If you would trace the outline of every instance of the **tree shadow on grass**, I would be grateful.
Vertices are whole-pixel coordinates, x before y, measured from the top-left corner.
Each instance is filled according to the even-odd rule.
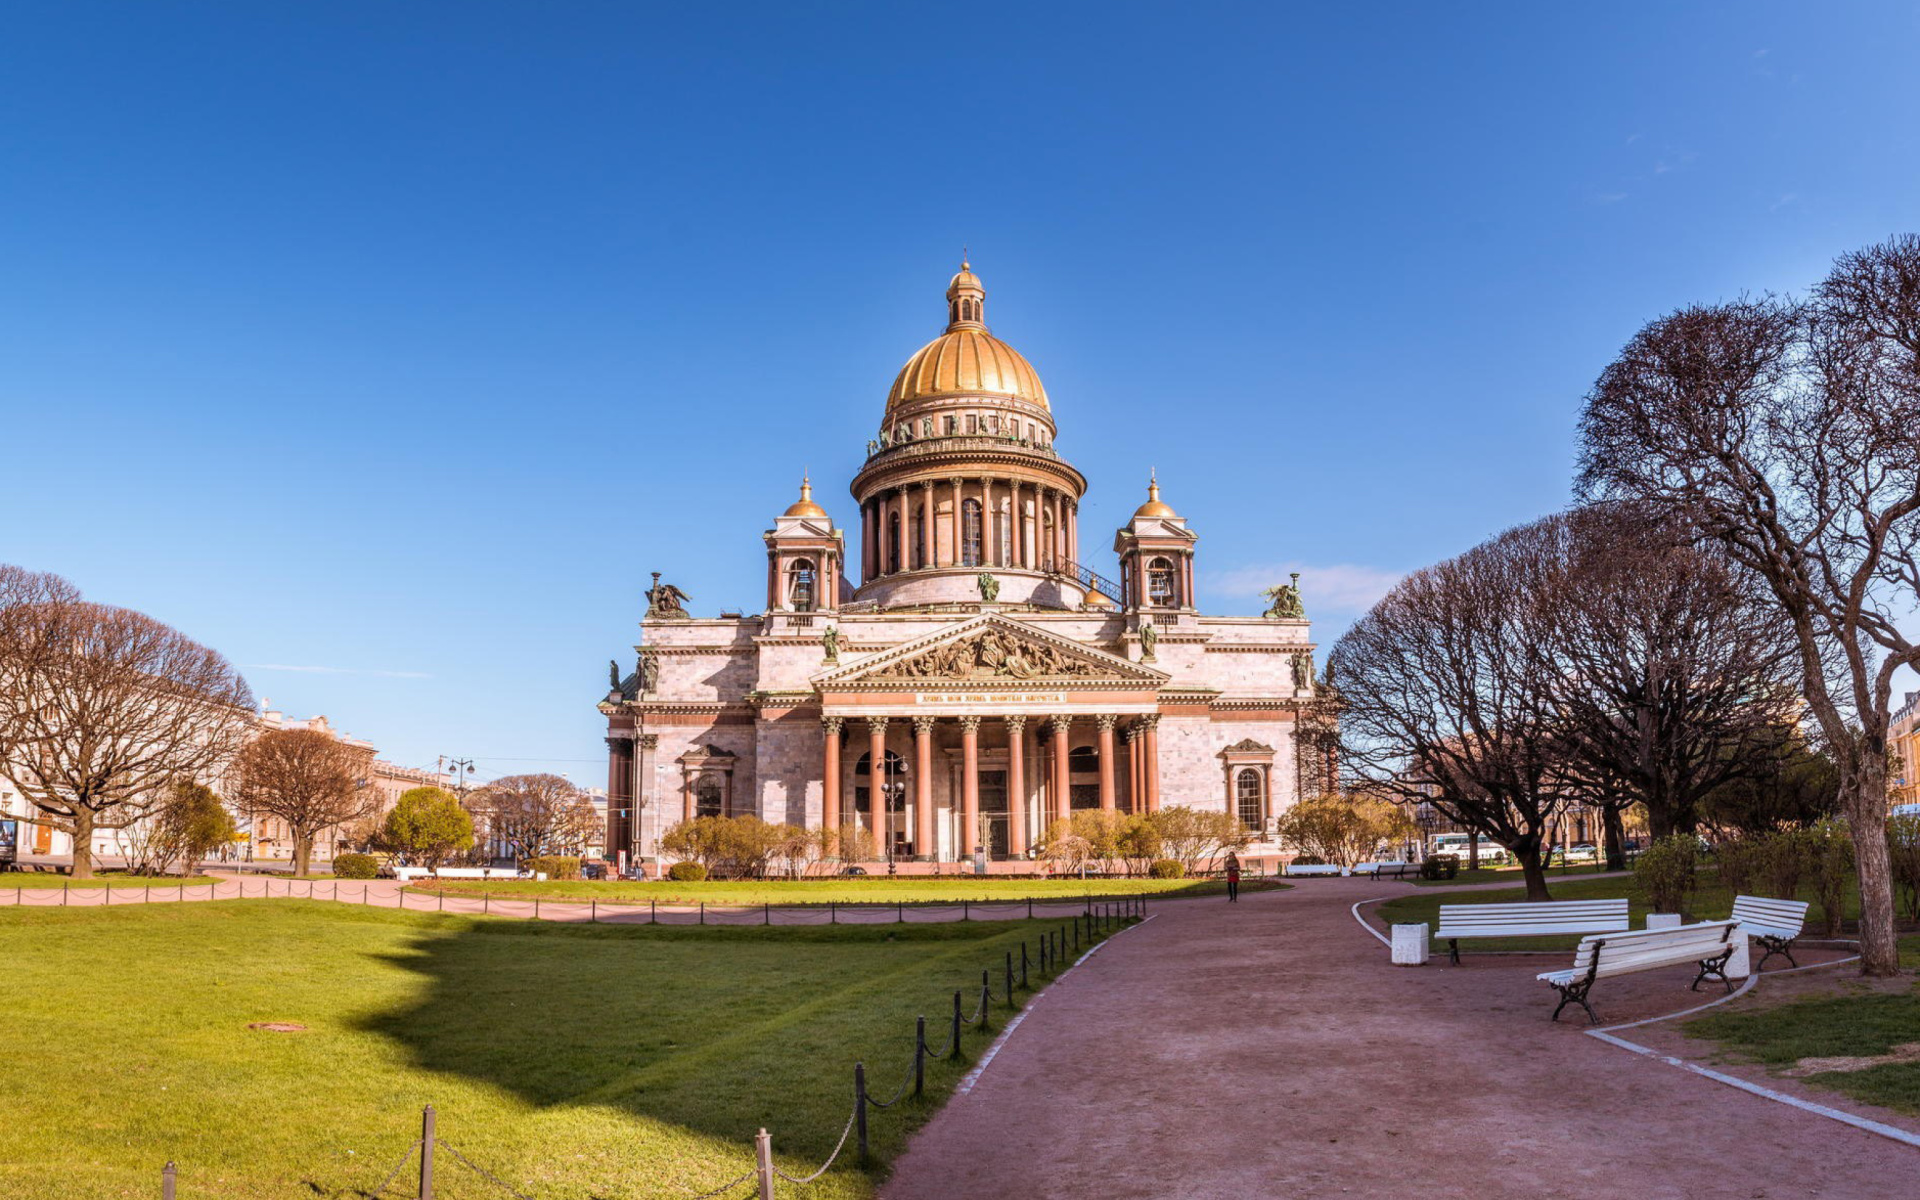
[[[390,962],[425,979],[416,1002],[366,1019],[359,1026],[402,1047],[417,1067],[499,1086],[538,1107],[597,1105],[675,1125],[693,1133],[745,1142],[759,1126],[781,1130],[785,1151],[824,1157],[839,1136],[851,1103],[851,1065],[863,1059],[886,1074],[872,1089],[891,1088],[911,1059],[915,1015],[930,1014],[930,1041],[944,1041],[951,993],[966,988],[971,1011],[982,968],[1000,963],[1002,948],[991,940],[1014,926],[991,924],[752,929],[586,926],[437,919]],[[936,1063],[929,1085],[945,1082]]]

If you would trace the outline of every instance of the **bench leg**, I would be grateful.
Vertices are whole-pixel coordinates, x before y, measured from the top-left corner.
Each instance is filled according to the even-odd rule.
[[[1450,963],[1453,965],[1458,965],[1460,961],[1457,939],[1449,939],[1449,951]]]
[[[1733,953],[1734,947],[1730,946],[1720,954],[1698,961],[1699,972],[1689,990],[1697,991],[1700,983],[1710,978],[1716,978],[1724,983],[1726,991],[1730,993],[1735,989],[1725,969]]]
[[[1786,957],[1792,966],[1797,967],[1797,962],[1791,954],[1791,946],[1794,939],[1762,935],[1757,938],[1767,952],[1755,968],[1756,971],[1762,969],[1770,958],[1777,955]]]
[[[1556,1023],[1560,1014],[1569,1004],[1577,1003],[1584,1009],[1589,1017],[1590,1024],[1598,1025],[1598,1018],[1587,998],[1592,981],[1589,977],[1568,985],[1552,984],[1561,995],[1560,1003],[1553,1012],[1551,1020]]]

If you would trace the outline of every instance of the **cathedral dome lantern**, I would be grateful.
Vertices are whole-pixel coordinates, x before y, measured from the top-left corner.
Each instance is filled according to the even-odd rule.
[[[1192,610],[1194,606],[1194,551],[1198,538],[1171,506],[1162,500],[1156,474],[1150,474],[1148,497],[1128,523],[1116,532],[1114,550],[1120,559],[1122,602],[1130,610]]]

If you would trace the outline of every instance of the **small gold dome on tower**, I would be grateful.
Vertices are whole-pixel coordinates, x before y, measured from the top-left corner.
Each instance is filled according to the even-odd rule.
[[[1156,475],[1150,473],[1149,500],[1136,510],[1135,517],[1174,518],[1178,515],[1170,506],[1161,501],[1159,488]]]
[[[787,509],[783,515],[787,517],[828,517],[826,511],[811,499],[810,478],[804,474],[799,499]]]

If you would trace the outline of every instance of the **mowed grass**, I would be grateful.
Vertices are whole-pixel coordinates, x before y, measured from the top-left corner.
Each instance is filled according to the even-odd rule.
[[[517,899],[543,898],[633,902],[739,904],[875,904],[977,901],[1062,900],[1143,895],[1166,897],[1224,894],[1223,880],[1118,878],[1082,879],[1073,878],[1039,879],[955,876],[951,877],[834,877],[796,880],[672,881],[438,880],[413,884],[414,889]],[[1288,886],[1267,881],[1247,881],[1244,888]]]
[[[1736,1057],[1780,1070],[1809,1057],[1875,1057],[1889,1053],[1895,1047],[1920,1042],[1920,986],[1897,992],[1866,992],[1799,1001],[1770,1008],[1723,1011],[1685,1023],[1684,1030],[1691,1036],[1713,1040]],[[1805,1082],[1838,1091],[1856,1100],[1920,1116],[1920,1062],[1884,1063],[1855,1071],[1827,1071],[1803,1077]],[[1920,966],[1920,935],[1901,940],[1902,963],[1910,970]]]
[[[892,1096],[910,1061],[915,1016],[928,1015],[930,1040],[943,1043],[955,989],[973,1010],[983,969],[1060,922],[759,929],[586,926],[399,912],[307,901],[239,901],[140,907],[0,910],[0,962],[5,962],[12,1047],[0,1060],[0,1194],[16,1200],[158,1196],[161,1165],[179,1163],[179,1200],[359,1196],[372,1192],[417,1134],[422,1105],[437,1105],[440,1137],[521,1191],[548,1200],[684,1197],[716,1187],[750,1167],[752,1134],[764,1125],[786,1171],[810,1172],[831,1152],[850,1112],[853,1062],[865,1060],[874,1094]],[[871,1115],[876,1160],[885,1162],[949,1091],[992,1034],[968,1033],[962,1062],[929,1063],[926,1099]],[[847,1157],[808,1196],[870,1197],[873,1180]],[[461,1168],[442,1163],[437,1194],[445,1200],[505,1195]],[[307,1031],[281,1035],[247,1029],[264,1020],[303,1023]],[[996,1031],[1009,1016],[997,998],[990,1017]]]

